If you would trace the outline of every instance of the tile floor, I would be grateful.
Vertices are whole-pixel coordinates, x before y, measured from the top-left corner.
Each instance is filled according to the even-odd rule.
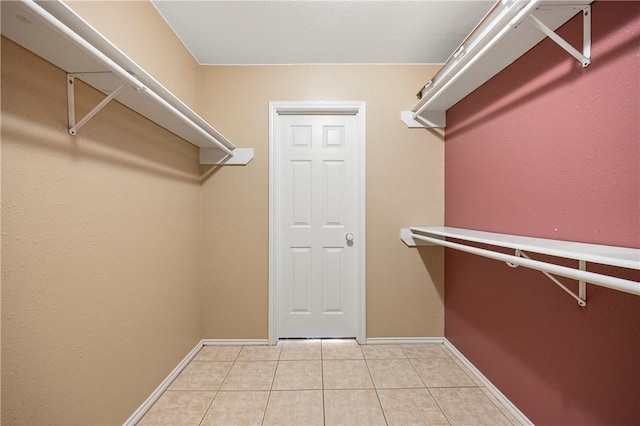
[[[283,340],[276,346],[204,346],[137,425],[450,425],[518,425],[517,421],[443,345],[433,344],[411,345],[358,345],[355,340]]]

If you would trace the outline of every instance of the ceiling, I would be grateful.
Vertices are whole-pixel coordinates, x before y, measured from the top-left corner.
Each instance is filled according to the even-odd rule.
[[[373,1],[369,0],[334,0],[314,1],[296,0],[222,1],[218,0],[198,1],[152,0],[153,4],[200,64],[315,64],[326,63],[411,64],[444,63],[493,5],[496,1],[464,0],[435,1],[429,0],[406,1],[402,0]]]

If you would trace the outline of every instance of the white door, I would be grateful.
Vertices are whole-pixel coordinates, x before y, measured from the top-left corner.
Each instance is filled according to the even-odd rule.
[[[277,188],[277,239],[278,337],[355,337],[357,332],[356,310],[357,276],[357,253],[360,237],[356,231],[358,175],[357,164],[358,121],[355,115],[279,115],[276,134],[278,171]]]

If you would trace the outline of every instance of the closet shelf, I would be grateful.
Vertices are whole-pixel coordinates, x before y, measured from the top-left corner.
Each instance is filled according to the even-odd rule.
[[[484,18],[449,58],[442,68],[418,93],[419,102],[410,110],[401,112],[401,119],[409,128],[441,128],[446,126],[445,111],[509,65],[548,36],[585,67],[590,63],[591,38],[590,21],[590,5],[593,0],[580,0],[568,2],[533,0],[499,0]],[[583,41],[582,52],[577,50],[554,32],[562,25],[578,13],[583,14]]]
[[[17,43],[67,72],[69,132],[72,136],[112,99],[121,103],[199,148],[201,164],[232,165],[245,165],[253,158],[254,150],[249,148],[237,148],[222,135],[103,36],[60,0],[37,2],[30,0],[2,1],[2,34]],[[107,95],[105,99],[79,121],[75,120],[75,79],[79,79]]]
[[[578,301],[581,306],[586,306],[586,282],[640,296],[640,283],[634,281],[586,271],[587,262],[636,270],[640,270],[640,249],[639,249],[537,238],[472,230],[449,227],[412,227],[401,229],[401,239],[410,247],[425,245],[438,245],[505,262],[511,267],[522,266],[541,271]],[[551,263],[531,259],[525,252],[529,252],[576,260],[579,262],[578,269],[558,265]],[[579,294],[575,295],[565,286],[550,274],[561,276],[579,281]],[[515,254],[511,255],[492,250],[450,241],[448,239],[488,245],[515,250]]]

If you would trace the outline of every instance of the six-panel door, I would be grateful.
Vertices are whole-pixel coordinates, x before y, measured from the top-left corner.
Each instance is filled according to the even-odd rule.
[[[277,140],[279,156],[278,212],[279,239],[278,243],[279,337],[356,337],[355,303],[356,285],[356,252],[354,248],[358,243],[358,237],[355,233],[357,208],[357,176],[356,172],[357,148],[357,121],[355,115],[279,115]]]

